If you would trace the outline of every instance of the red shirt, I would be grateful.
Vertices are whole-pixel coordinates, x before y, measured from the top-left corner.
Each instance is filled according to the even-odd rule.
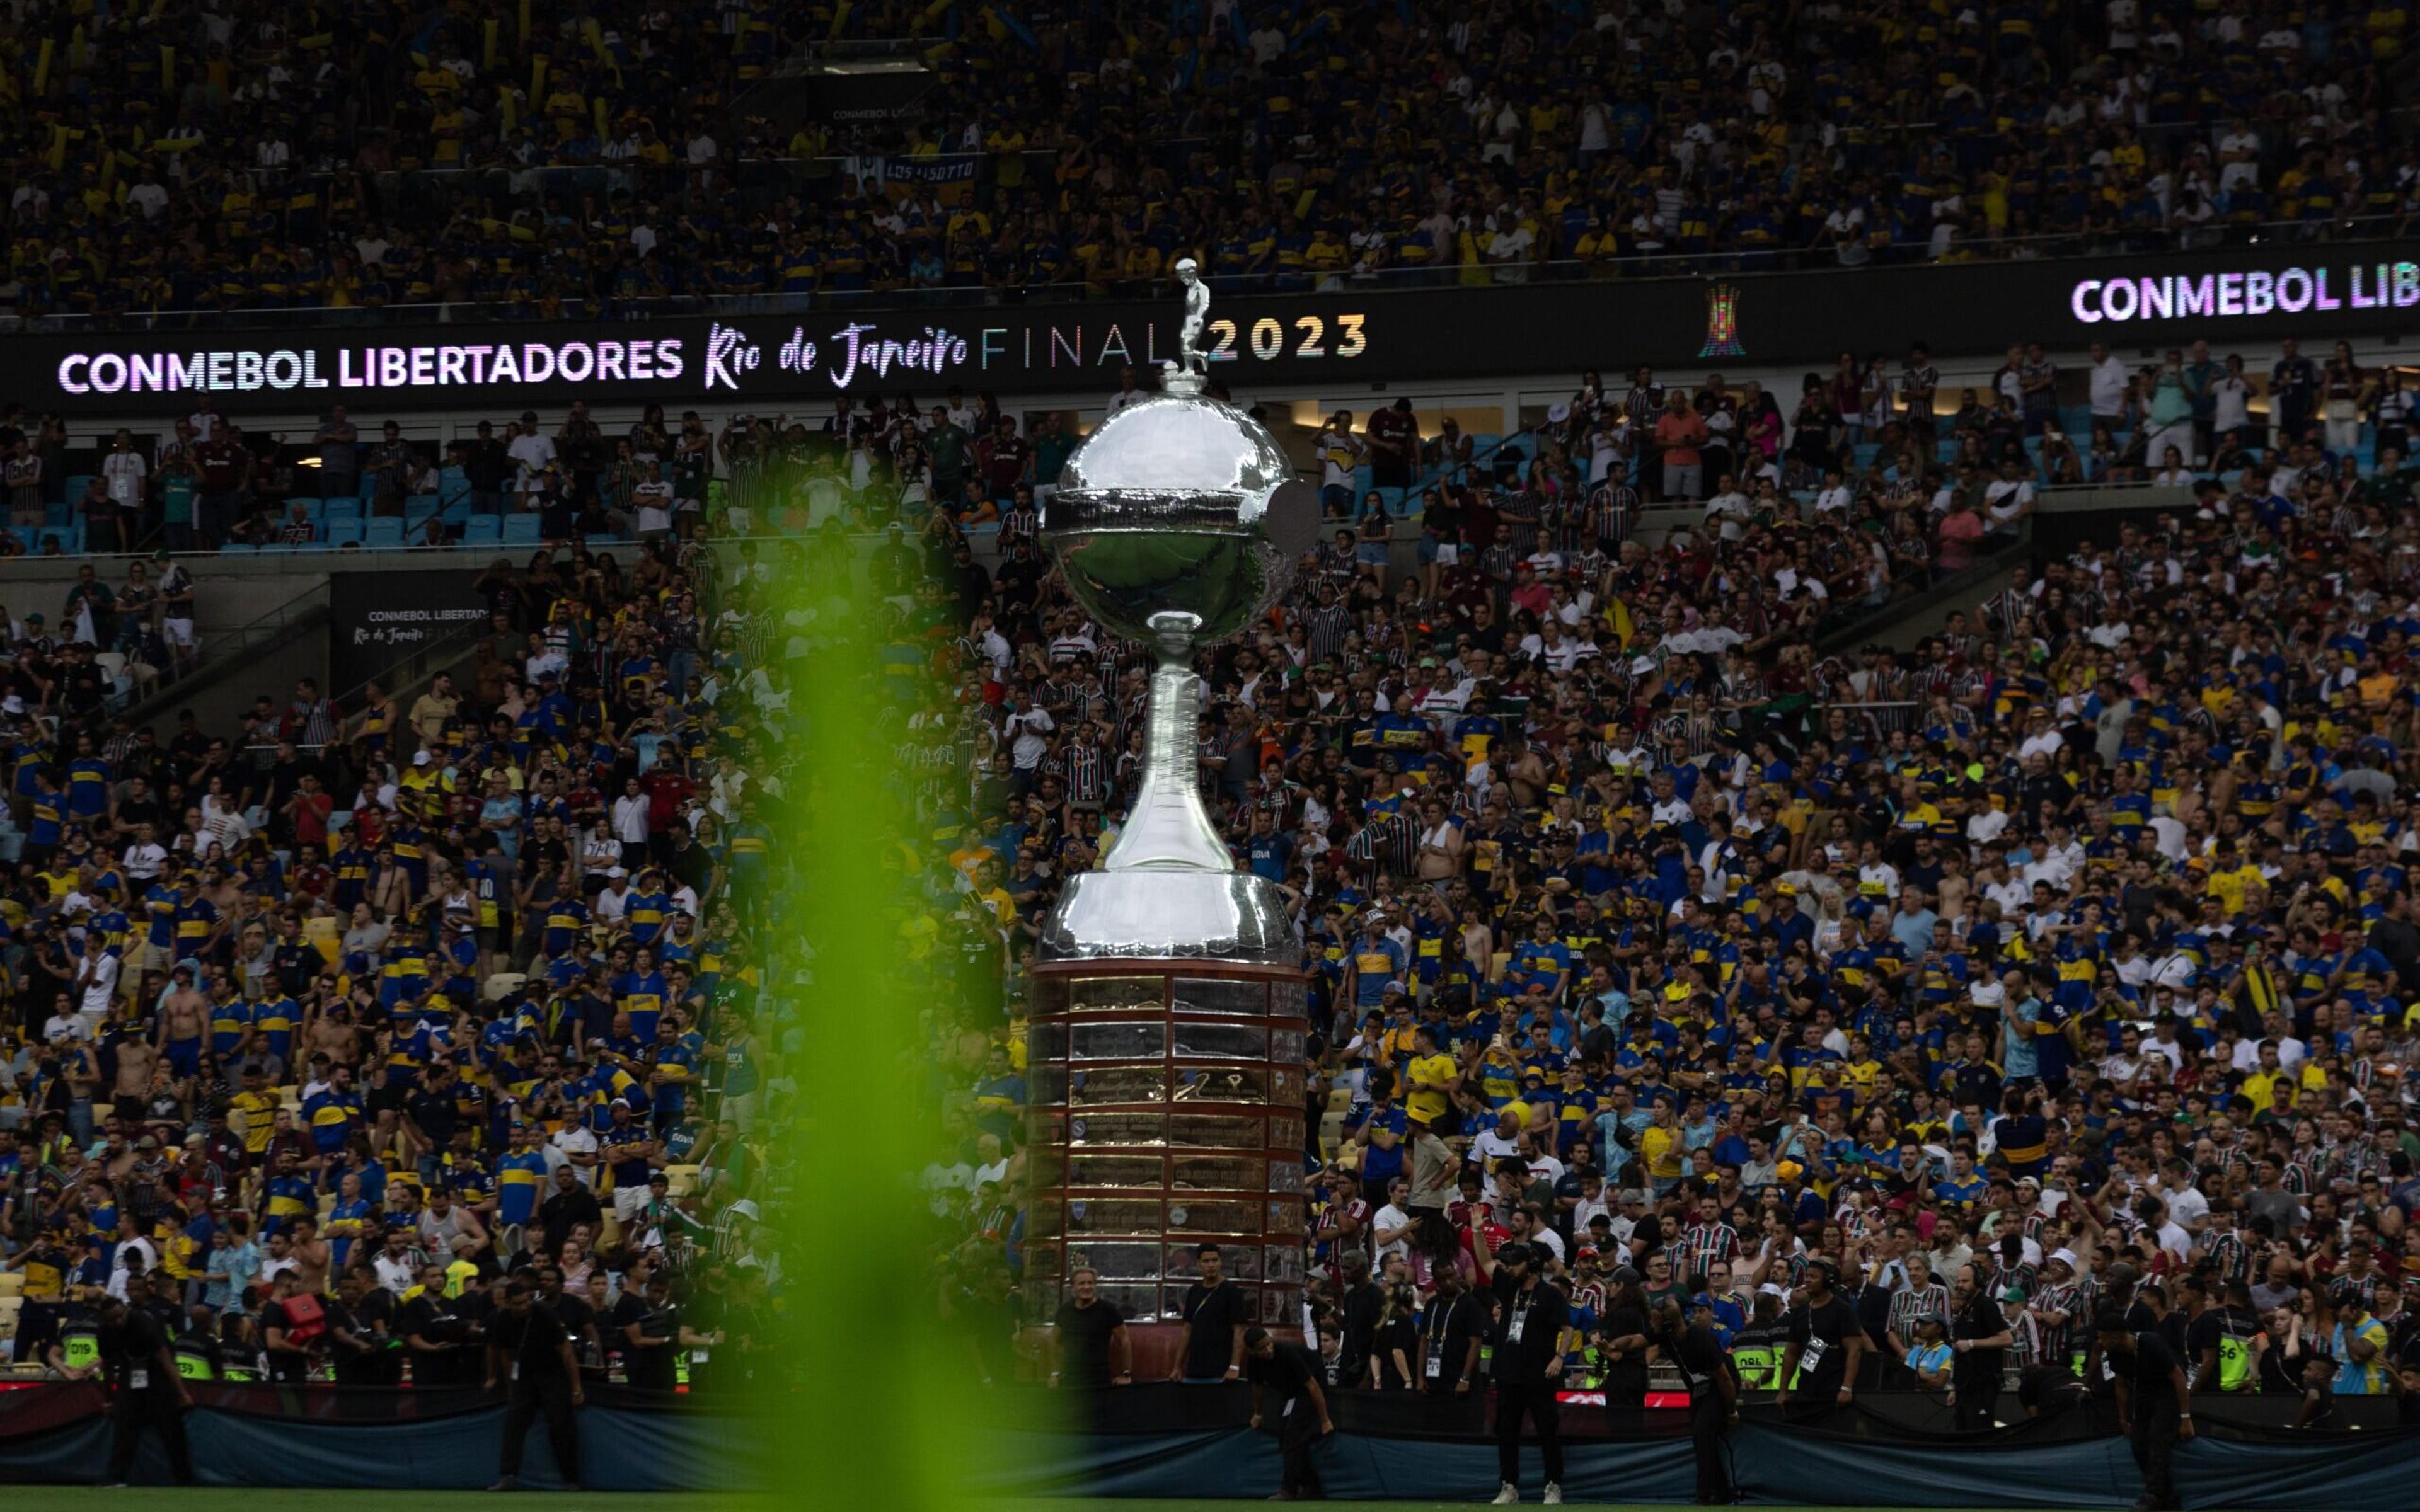
[[[685,775],[659,766],[642,779],[640,783],[650,798],[649,821],[651,833],[659,833],[668,826],[695,790],[695,783]]]

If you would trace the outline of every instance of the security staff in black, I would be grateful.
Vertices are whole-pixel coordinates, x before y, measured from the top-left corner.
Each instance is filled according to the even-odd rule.
[[[550,1443],[567,1489],[578,1491],[578,1437],[574,1410],[584,1403],[584,1393],[568,1335],[556,1314],[534,1302],[534,1288],[526,1279],[518,1275],[504,1283],[487,1335],[487,1390],[493,1391],[501,1381],[507,1385],[507,1405],[500,1459],[500,1479],[490,1490],[517,1490],[525,1439],[535,1419],[542,1413],[547,1420]]]
[[[2195,1437],[2187,1381],[2180,1359],[2158,1332],[2133,1330],[2123,1308],[2104,1308],[2095,1322],[2099,1347],[2109,1368],[2121,1428],[2127,1435],[2146,1485],[2146,1495],[2135,1504],[2136,1509],[2172,1509],[2180,1506],[2171,1471],[2175,1446]]]
[[[1680,1304],[1667,1300],[1655,1311],[1656,1342],[1685,1381],[1690,1396],[1689,1422],[1696,1464],[1696,1501],[1700,1504],[1728,1504],[1737,1498],[1730,1475],[1726,1433],[1738,1423],[1739,1383],[1728,1354],[1714,1332],[1703,1324],[1688,1324]]]
[[[1254,1325],[1246,1331],[1244,1376],[1251,1382],[1253,1397],[1252,1428],[1274,1426],[1283,1458],[1280,1488],[1274,1500],[1318,1499],[1325,1495],[1311,1456],[1312,1446],[1335,1432],[1322,1381],[1326,1372],[1322,1359],[1301,1344],[1279,1341],[1264,1329]]]
[[[1788,1339],[1776,1404],[1788,1410],[1794,1401],[1819,1412],[1823,1406],[1849,1404],[1866,1349],[1867,1335],[1854,1311],[1834,1289],[1838,1271],[1829,1259],[1819,1258],[1808,1265],[1804,1275],[1803,1301],[1787,1317]]]
[[[1559,1348],[1570,1316],[1566,1298],[1542,1273],[1552,1256],[1542,1243],[1510,1242],[1499,1252],[1491,1249],[1482,1225],[1474,1227],[1474,1247],[1480,1270],[1491,1288],[1496,1312],[1491,1331],[1491,1365],[1496,1385],[1496,1426],[1501,1487],[1494,1504],[1512,1504],[1519,1501],[1521,1431],[1525,1416],[1535,1426],[1544,1458],[1545,1504],[1560,1504],[1563,1464],[1557,1396],[1563,1364]]]
[[[1480,1381],[1481,1350],[1489,1329],[1486,1304],[1465,1286],[1461,1274],[1451,1267],[1436,1268],[1436,1290],[1422,1317],[1419,1390],[1429,1396],[1465,1397]]]
[[[166,1332],[150,1312],[130,1309],[122,1299],[105,1296],[97,1306],[101,1364],[111,1393],[110,1412],[116,1430],[104,1484],[125,1486],[146,1427],[160,1434],[177,1482],[190,1485],[195,1478],[181,1413],[193,1405]]]
[[[1951,1383],[1955,1396],[1955,1424],[1961,1431],[1996,1427],[1996,1404],[2001,1392],[2006,1353],[2012,1341],[2012,1332],[2000,1302],[1984,1283],[1982,1268],[1972,1264],[1959,1268],[1953,1296]]]

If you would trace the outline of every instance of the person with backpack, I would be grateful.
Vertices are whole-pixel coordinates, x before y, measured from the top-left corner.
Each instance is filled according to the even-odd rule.
[[[326,1334],[329,1320],[320,1299],[303,1293],[299,1276],[289,1271],[275,1277],[272,1299],[260,1310],[259,1320],[271,1381],[282,1384],[302,1384],[308,1381],[313,1350]]]

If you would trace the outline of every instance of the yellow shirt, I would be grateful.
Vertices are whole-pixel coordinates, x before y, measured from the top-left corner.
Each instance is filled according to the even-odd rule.
[[[271,1092],[238,1091],[231,1100],[232,1108],[244,1114],[244,1137],[247,1152],[260,1154],[266,1150],[273,1131],[274,1117],[280,1105],[280,1100]]]
[[[1406,1111],[1414,1118],[1424,1121],[1442,1117],[1450,1104],[1447,1092],[1457,1072],[1456,1062],[1450,1056],[1440,1054],[1411,1058],[1407,1070],[1407,1080],[1411,1089],[1406,1099]]]
[[[1652,1176],[1659,1180],[1675,1180],[1682,1174],[1683,1134],[1679,1129],[1650,1124],[1638,1134],[1638,1148]]]

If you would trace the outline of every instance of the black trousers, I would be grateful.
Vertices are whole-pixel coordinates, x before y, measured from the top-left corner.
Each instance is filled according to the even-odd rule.
[[[1312,1449],[1321,1438],[1317,1413],[1307,1396],[1287,1404],[1293,1411],[1282,1412],[1278,1420],[1277,1435],[1283,1460],[1281,1489],[1298,1497],[1319,1497],[1325,1492],[1312,1459]]]
[[[1702,1504],[1726,1504],[1736,1499],[1730,1477],[1725,1438],[1728,1426],[1728,1409],[1719,1391],[1710,1389],[1692,1396],[1689,1420],[1696,1468],[1696,1500]]]
[[[174,1476],[179,1484],[191,1484],[194,1477],[190,1449],[174,1383],[116,1392],[111,1400],[110,1412],[116,1432],[104,1481],[111,1484],[127,1481],[146,1427],[158,1433],[167,1453]]]
[[[579,1481],[577,1425],[568,1381],[516,1381],[509,1390],[500,1458],[500,1473],[506,1477],[519,1475],[528,1431],[541,1414],[546,1419],[550,1443],[564,1479],[575,1483]]]
[[[1563,1473],[1563,1458],[1559,1436],[1559,1406],[1553,1384],[1543,1382],[1532,1384],[1497,1384],[1496,1416],[1500,1481],[1519,1485],[1522,1424],[1525,1416],[1534,1425],[1541,1443],[1546,1483],[1559,1483]]]
[[[1954,1380],[1956,1395],[1954,1422],[1959,1430],[1987,1429],[1996,1426],[1996,1404],[2002,1390],[2002,1372],[1995,1360],[1988,1369],[1979,1367],[1957,1375]]]
[[[2180,1505],[2173,1480],[2171,1460],[2178,1443],[2179,1414],[2172,1404],[2159,1404],[2147,1409],[2138,1402],[2133,1412],[2133,1422],[2130,1436],[2132,1451],[2145,1480],[2148,1502],[2154,1507],[2174,1509]]]

